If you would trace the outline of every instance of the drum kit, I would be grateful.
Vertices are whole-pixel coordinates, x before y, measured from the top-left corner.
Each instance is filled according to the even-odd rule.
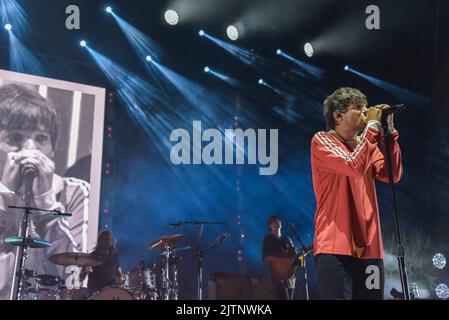
[[[71,252],[55,254],[48,258],[50,262],[56,265],[65,267],[70,274],[66,279],[54,275],[44,274],[38,274],[34,271],[25,269],[25,264],[29,250],[36,250],[48,248],[52,246],[51,242],[27,236],[29,216],[38,212],[50,213],[57,217],[70,217],[70,213],[62,213],[56,210],[44,210],[28,206],[24,207],[9,206],[9,208],[24,210],[19,237],[11,237],[4,240],[5,243],[18,247],[11,294],[11,300],[179,300],[179,283],[180,257],[177,253],[192,247],[177,247],[184,239],[184,234],[176,234],[164,236],[148,244],[148,249],[154,251],[161,251],[162,262],[147,268],[142,260],[138,269],[130,270],[124,274],[122,283],[117,286],[110,286],[92,294],[84,287],[80,280],[81,268],[92,268],[102,265],[104,262],[102,257],[93,253],[85,253]],[[222,243],[229,233],[225,232],[217,240],[214,244],[204,249],[197,248],[196,253],[198,260],[198,299],[202,300],[203,276],[202,266],[205,253]],[[196,225],[198,230],[198,244],[201,237],[203,226],[207,224],[223,224],[220,222],[186,221],[169,225],[175,227],[185,225]],[[32,179],[27,179],[26,205],[30,204],[31,186]]]
[[[34,271],[26,269],[22,270],[21,282],[18,296],[18,300],[179,300],[179,279],[180,257],[176,254],[181,251],[190,249],[190,247],[177,248],[176,246],[183,241],[185,235],[179,234],[163,236],[159,239],[148,244],[148,250],[161,251],[162,262],[146,268],[144,261],[140,261],[139,268],[131,270],[123,274],[123,280],[121,285],[107,287],[90,295],[87,288],[82,288],[79,278],[79,272],[80,268],[95,267],[104,263],[101,257],[92,253],[76,253],[72,252],[56,254],[49,257],[51,263],[68,268],[72,272],[65,280],[58,276],[50,275],[38,275]],[[40,239],[13,237],[5,239],[5,243],[24,247],[26,251],[30,249],[42,249],[50,247],[51,243]]]

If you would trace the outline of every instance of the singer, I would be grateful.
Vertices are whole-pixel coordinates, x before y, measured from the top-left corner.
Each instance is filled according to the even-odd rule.
[[[317,204],[315,219],[315,230],[314,249],[316,269],[318,274],[320,295],[321,299],[368,300],[382,300],[384,287],[383,250],[375,181],[388,182],[388,174],[383,153],[384,148],[382,134],[389,134],[392,138],[391,151],[393,163],[394,183],[399,182],[403,173],[400,147],[398,143],[399,132],[394,128],[393,113],[387,116],[389,132],[384,133],[381,124],[383,110],[388,110],[389,106],[381,105],[368,109],[367,97],[355,88],[339,88],[324,101],[324,116],[328,131],[316,133],[311,142],[311,158],[313,183]],[[367,277],[373,274],[368,270],[376,270],[374,276],[378,278],[374,286],[367,286]]]
[[[74,215],[69,218],[61,218],[46,214],[31,214],[29,236],[52,242],[52,246],[47,249],[31,250],[24,266],[41,274],[60,275],[63,279],[67,276],[63,267],[58,267],[47,260],[48,256],[57,253],[64,252],[81,251],[82,246],[83,232],[87,224],[86,212],[88,212],[89,186],[86,182],[71,178],[63,178],[55,175],[55,165],[53,159],[55,155],[59,127],[56,110],[49,101],[30,89],[16,84],[10,84],[0,87],[0,239],[18,235],[22,214],[7,209],[9,205],[21,206],[25,205],[23,197],[25,180],[28,174],[32,176],[32,187],[33,199],[32,206],[43,209],[57,209],[63,212],[69,212]],[[0,300],[8,299],[13,276],[15,256],[15,248],[0,241],[0,269],[2,273],[0,280]]]

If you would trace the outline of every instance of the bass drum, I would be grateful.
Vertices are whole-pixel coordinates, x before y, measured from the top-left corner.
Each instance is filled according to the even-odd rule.
[[[90,300],[135,300],[132,294],[127,290],[114,286],[110,286],[112,287],[107,287],[100,291],[93,294],[89,299]]]

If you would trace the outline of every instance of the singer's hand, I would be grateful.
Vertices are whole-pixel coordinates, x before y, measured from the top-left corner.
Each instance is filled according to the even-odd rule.
[[[18,153],[14,152],[10,152],[6,154],[2,151],[0,151],[2,158],[4,158],[2,162],[4,163],[2,176],[1,179],[2,184],[6,187],[11,191],[16,192],[18,191],[22,183],[22,178],[20,172],[20,166],[19,161],[25,158]]]
[[[54,162],[45,155],[39,150],[34,149],[32,150],[22,150],[19,154],[19,161],[20,166],[24,166],[29,165],[36,167],[38,171],[38,175],[33,184],[33,191],[34,195],[40,195],[45,193],[49,191],[52,187],[53,179],[53,175],[55,170],[55,166]]]
[[[367,111],[365,119],[364,118],[365,123],[367,123],[372,120],[379,121],[380,123],[382,116],[382,106],[374,106],[376,107],[369,108]]]
[[[389,132],[392,133],[396,131],[396,130],[394,127],[394,113],[387,115],[387,121]],[[389,105],[383,104],[385,105],[380,105],[377,107],[381,107],[383,111],[384,110],[389,109],[390,107]],[[381,134],[383,137],[384,132],[383,128],[381,128]]]

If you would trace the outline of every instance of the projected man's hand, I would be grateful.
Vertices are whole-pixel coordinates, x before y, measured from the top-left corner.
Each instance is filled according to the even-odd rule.
[[[20,160],[24,158],[19,157],[19,153],[11,152],[6,154],[2,151],[0,151],[1,156],[3,165],[3,170],[1,180],[2,184],[7,188],[12,191],[17,192],[21,185],[22,181],[20,173],[20,164],[15,160],[18,159]]]
[[[55,166],[54,162],[39,150],[22,150],[19,155],[16,161],[19,163],[20,167],[25,166],[32,166],[36,168],[38,172],[38,175],[34,181],[33,186],[33,191],[34,195],[39,195],[43,194],[47,192],[52,188],[53,176],[55,170]]]

